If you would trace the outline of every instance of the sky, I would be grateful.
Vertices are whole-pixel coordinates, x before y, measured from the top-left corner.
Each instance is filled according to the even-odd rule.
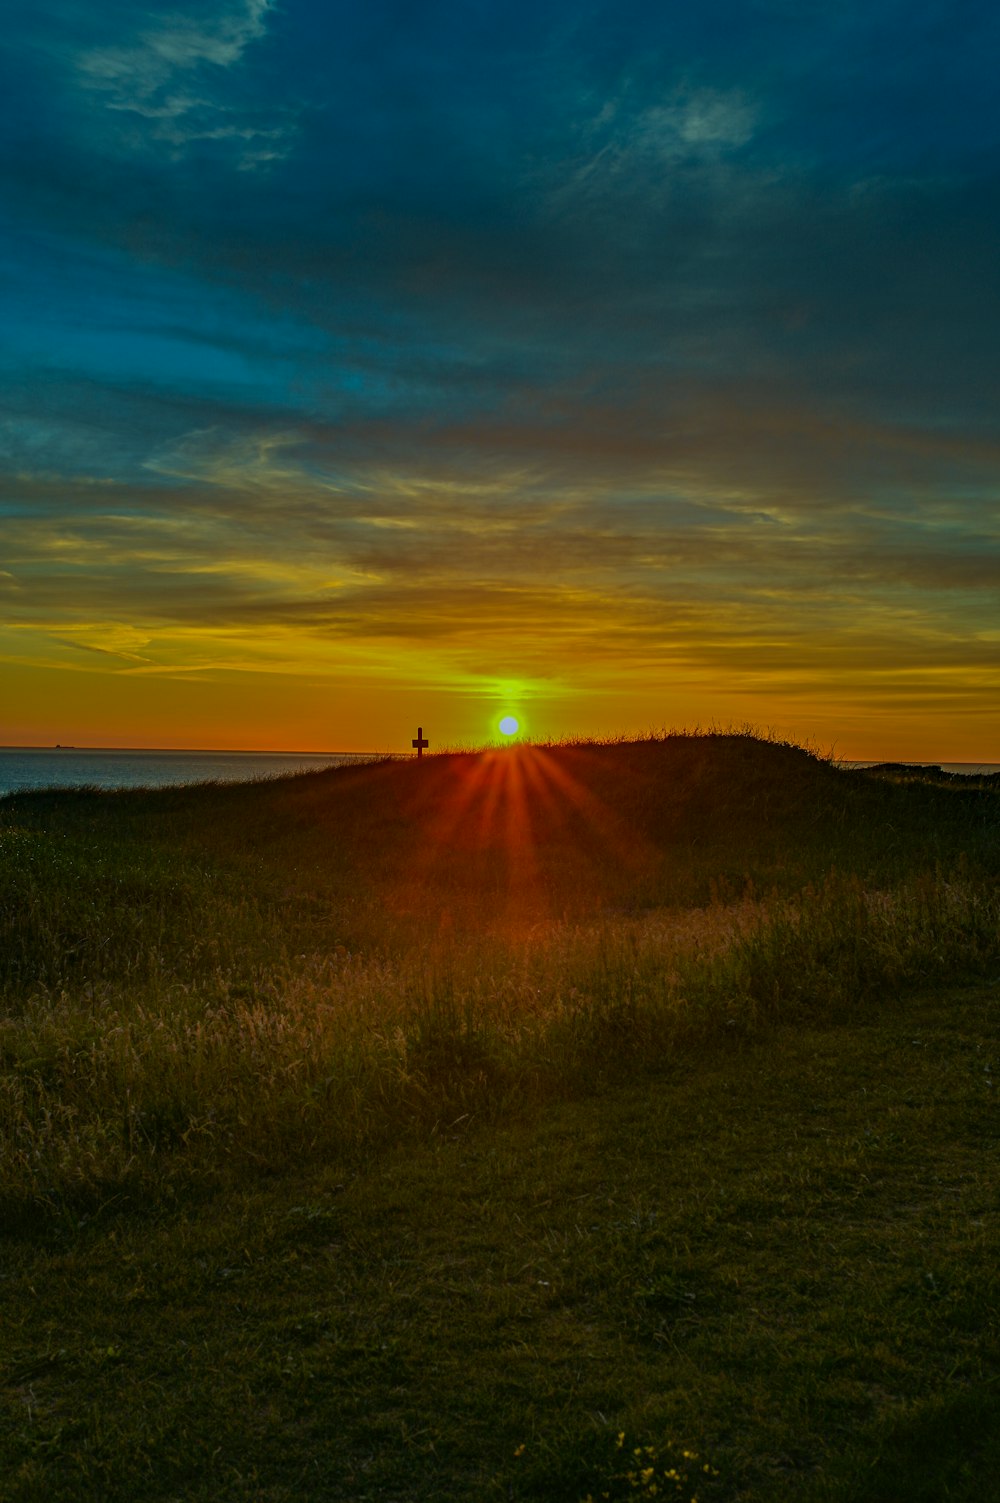
[[[172,0],[39,0],[6,16],[0,74],[0,743],[350,750],[407,749],[419,723],[434,747],[486,742],[507,713],[533,738],[753,724],[847,758],[1000,761],[1000,7],[914,0],[612,0]]]

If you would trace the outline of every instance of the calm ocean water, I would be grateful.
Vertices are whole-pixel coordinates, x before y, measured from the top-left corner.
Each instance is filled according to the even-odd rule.
[[[313,754],[199,751],[113,750],[62,748],[29,749],[0,747],[0,797],[11,792],[41,788],[93,786],[101,789],[174,786],[209,781],[237,782],[368,760],[369,754]]]

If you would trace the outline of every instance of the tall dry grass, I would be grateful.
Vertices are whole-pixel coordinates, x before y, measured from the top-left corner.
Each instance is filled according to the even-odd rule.
[[[220,965],[190,981],[140,965],[141,982],[106,978],[77,989],[36,987],[0,1024],[0,1194],[7,1218],[77,1214],[120,1196],[162,1195],[178,1184],[212,1183],[318,1156],[337,1156],[418,1132],[453,1129],[459,1122],[492,1120],[638,1070],[690,1069],[694,1050],[769,1022],[871,1007],[902,989],[991,974],[1000,963],[1000,894],[969,877],[924,874],[890,891],[870,891],[855,878],[834,877],[797,897],[607,918],[589,925],[549,921],[486,937],[437,935],[396,957],[348,952],[285,954],[252,981]]]

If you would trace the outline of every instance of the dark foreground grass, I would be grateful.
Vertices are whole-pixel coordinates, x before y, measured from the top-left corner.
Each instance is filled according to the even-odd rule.
[[[1000,792],[996,781],[843,772],[796,748],[728,734],[547,748],[350,768],[253,787],[21,796],[0,802],[0,1499],[580,1500],[649,1497],[861,1503],[993,1499],[998,1463],[996,1004],[1000,983]]]
[[[624,1481],[617,1436],[688,1468],[701,1499],[826,1503],[981,1503],[995,1497],[1000,1464],[999,1268],[996,986],[913,998],[840,1025],[784,1027],[672,1068],[638,1071],[631,1083],[487,1132],[455,1126],[425,1144],[264,1179],[135,1219],[108,1207],[91,1220],[4,1247],[0,1495],[6,1500],[378,1500],[566,1500],[647,1495]]]

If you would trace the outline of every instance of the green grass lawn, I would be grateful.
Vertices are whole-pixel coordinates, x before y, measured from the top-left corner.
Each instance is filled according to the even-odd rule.
[[[792,748],[712,737],[555,752],[539,782],[511,762],[479,781],[474,759],[431,759],[255,787],[130,795],[44,795],[0,802],[0,1497],[4,1500],[566,1500],[642,1497],[819,1503],[985,1503],[1000,1477],[1000,1182],[995,1089],[1000,958],[996,787],[841,773]]]

